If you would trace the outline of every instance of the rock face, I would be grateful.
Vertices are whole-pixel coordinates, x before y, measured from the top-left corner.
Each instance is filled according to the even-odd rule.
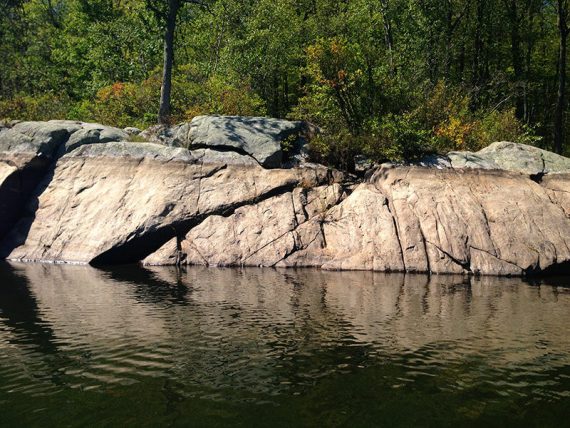
[[[530,148],[499,144],[485,153],[493,168],[459,166],[450,153],[450,166],[438,159],[437,168],[414,166],[382,166],[360,183],[348,182],[342,174],[317,165],[280,169],[267,169],[242,147],[201,145],[193,150],[161,144],[108,141],[126,139],[123,131],[77,122],[24,123],[0,130],[0,206],[5,220],[0,255],[11,260],[104,264],[142,262],[148,265],[182,264],[230,266],[316,267],[326,269],[515,275],[570,271],[570,173],[551,173],[564,170],[567,159],[536,151],[544,161],[539,172],[528,156],[517,163],[503,152],[536,153]],[[18,198],[19,208],[14,210],[13,198]]]
[[[570,159],[532,146],[507,142],[497,142],[475,153],[469,152],[452,152],[448,154],[452,168],[460,168],[495,169],[519,172],[530,175],[541,175],[551,173],[570,173]]]
[[[539,272],[570,261],[570,219],[562,204],[555,202],[554,197],[566,198],[569,185],[567,179],[551,182],[548,188],[518,174],[500,171],[487,172],[477,171],[433,170],[415,167],[397,167],[378,170],[369,183],[359,184],[349,196],[337,185],[312,190],[312,197],[301,199],[296,192],[268,200],[261,204],[244,207],[229,217],[211,217],[190,231],[180,243],[171,242],[144,261],[148,264],[167,264],[175,260],[184,261],[190,264],[317,267],[327,269],[365,269],[385,271],[517,275]]]
[[[296,144],[298,139],[308,132],[307,126],[304,122],[258,117],[220,116],[197,116],[190,123],[186,123],[169,128],[157,127],[142,134],[152,141],[160,142],[167,145],[192,149],[199,148],[209,148],[217,150],[229,150],[250,156],[265,168],[281,168],[283,160],[283,153],[282,144]]]
[[[208,216],[215,214],[226,214],[245,204],[250,204],[304,183],[313,186],[328,179],[326,169],[265,170],[258,165],[243,165],[223,152],[219,158],[205,150],[192,153],[185,149],[168,147],[149,143],[114,142],[80,147],[59,159],[55,172],[45,190],[34,196],[38,200],[3,242],[3,253],[11,260],[87,263],[125,263],[138,261],[172,237],[184,232]]]
[[[11,127],[0,127],[0,239],[12,228],[17,220],[21,217],[24,206],[32,196],[32,193],[53,168],[55,160],[67,151],[85,144],[94,144],[128,137],[125,133],[117,129],[100,125],[69,121],[51,121],[47,122],[20,122]]]

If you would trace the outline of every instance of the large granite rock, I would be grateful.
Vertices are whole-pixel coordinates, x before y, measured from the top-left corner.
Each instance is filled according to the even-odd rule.
[[[13,260],[89,263],[125,263],[140,260],[172,237],[185,233],[194,225],[211,215],[227,215],[239,207],[291,190],[302,183],[311,187],[330,178],[326,169],[265,170],[257,164],[246,165],[223,161],[231,158],[226,155],[218,158],[204,149],[195,154],[181,148],[174,148],[153,144],[121,142],[83,146],[61,158],[47,187],[35,196],[37,201],[4,241],[2,248],[5,256]]]
[[[302,149],[296,146],[303,144],[305,134],[312,132],[305,122],[259,117],[221,116],[197,116],[190,122],[171,127],[161,126],[154,126],[145,131],[141,135],[150,141],[154,141],[171,146],[184,147],[191,149],[202,148],[209,148],[217,150],[230,150],[250,156],[265,168],[281,168],[283,160],[283,144],[297,147],[287,147],[298,152]]]
[[[347,182],[342,174],[317,165],[267,170],[245,135],[249,153],[242,146],[198,144],[192,150],[163,144],[126,142],[124,131],[71,121],[23,122],[0,128],[0,256],[11,260],[103,264],[142,262],[149,265],[192,264],[215,266],[317,267],[327,269],[514,275],[570,271],[570,173],[564,173],[568,160],[530,147],[501,143],[473,155],[488,162],[471,160],[458,164],[450,154],[451,167],[439,158],[423,167],[385,165],[367,174],[359,183]]]
[[[508,142],[496,142],[477,152],[451,152],[447,155],[451,163],[451,167],[456,168],[496,169],[522,173],[530,175],[541,175],[551,173],[570,173],[570,159],[532,146]]]
[[[34,189],[40,186],[45,177],[49,177],[55,161],[66,152],[82,145],[99,143],[127,138],[127,134],[115,128],[94,124],[71,121],[54,120],[47,122],[18,122],[10,126],[0,126],[0,239],[11,229],[22,214],[24,206],[32,196]]]
[[[183,239],[173,240],[145,260],[145,264],[167,264],[177,262],[215,266],[240,265],[290,267],[316,267],[328,269],[484,274],[501,275],[521,275],[547,271],[570,264],[570,222],[566,197],[570,188],[568,177],[546,182],[549,187],[543,186],[522,175],[503,171],[439,170],[415,167],[380,168],[369,182],[358,185],[351,194],[337,185],[311,190],[312,197],[301,198],[296,191],[256,204],[244,206],[229,217],[211,217],[190,231]]]

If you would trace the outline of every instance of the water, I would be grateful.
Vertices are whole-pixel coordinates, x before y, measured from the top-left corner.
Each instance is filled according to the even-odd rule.
[[[568,280],[551,280],[528,283],[515,279],[410,276],[352,272],[291,271],[247,269],[158,269],[118,268],[104,272],[86,266],[0,265],[0,427],[160,426],[344,426],[348,427],[371,426],[570,426],[570,289]]]

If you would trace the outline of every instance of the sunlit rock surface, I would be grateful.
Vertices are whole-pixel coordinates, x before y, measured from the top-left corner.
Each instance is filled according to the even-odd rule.
[[[193,150],[164,144],[128,141],[124,131],[99,125],[67,121],[23,122],[0,130],[0,256],[11,260],[93,264],[100,265],[142,262],[147,265],[189,264],[224,266],[316,267],[331,270],[362,270],[497,275],[516,275],[570,272],[570,174],[564,172],[570,160],[536,148],[499,142],[476,154],[489,165],[457,164],[457,154],[449,154],[450,164],[438,162],[438,168],[426,166],[381,166],[360,182],[320,165],[304,163],[292,168],[264,168],[249,149],[203,144]],[[263,146],[262,138],[250,147]]]

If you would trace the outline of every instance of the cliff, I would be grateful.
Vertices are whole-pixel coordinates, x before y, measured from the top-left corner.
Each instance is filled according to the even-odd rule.
[[[202,117],[190,124],[145,131],[145,137],[153,142],[131,142],[124,131],[95,124],[61,121],[20,123],[0,129],[0,256],[9,260],[76,263],[99,265],[141,262],[148,265],[193,264],[212,266],[243,266],[312,267],[331,269],[506,275],[520,275],[540,273],[570,273],[570,160],[532,147],[499,142],[478,153],[451,153],[446,157],[427,159],[418,166],[380,165],[359,180],[319,165],[304,162],[304,141],[310,131],[302,123],[253,118]],[[289,154],[282,151],[284,140],[296,149]]]

